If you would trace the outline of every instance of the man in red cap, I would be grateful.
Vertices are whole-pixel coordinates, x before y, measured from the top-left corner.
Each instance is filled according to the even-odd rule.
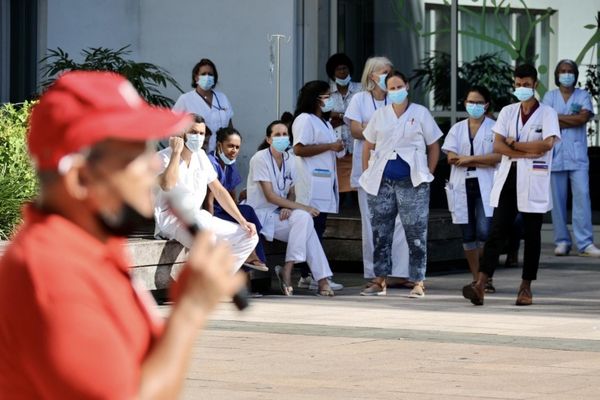
[[[243,277],[230,275],[232,259],[228,249],[201,234],[196,239],[187,264],[173,293],[176,301],[166,322],[155,316],[151,298],[131,283],[122,236],[153,213],[152,189],[154,185],[158,163],[147,141],[182,131],[192,123],[189,117],[150,106],[143,101],[128,81],[119,75],[103,72],[70,72],[60,77],[41,98],[31,115],[28,145],[40,180],[40,194],[35,203],[24,206],[24,222],[0,263],[0,397],[10,399],[86,399],[176,398],[180,391],[196,334],[220,299],[233,294],[243,285]]]

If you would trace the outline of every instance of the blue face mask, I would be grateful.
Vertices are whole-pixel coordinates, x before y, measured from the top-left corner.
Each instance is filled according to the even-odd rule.
[[[351,76],[349,74],[347,77],[343,79],[337,78],[335,80],[336,84],[343,87],[348,86],[351,80]]]
[[[485,112],[485,106],[481,104],[470,103],[466,103],[466,110],[470,117],[474,118],[475,119],[479,119]]]
[[[392,90],[388,91],[388,97],[392,103],[396,104],[400,104],[404,102],[408,96],[408,92],[406,88],[401,88],[403,89],[396,90]]]
[[[379,76],[379,80],[378,84],[380,88],[384,91],[387,91],[387,86],[386,88],[385,80],[387,76],[387,72],[386,74],[382,74]]]
[[[201,148],[204,141],[205,137],[204,135],[194,134],[186,135],[186,137],[185,145],[191,152],[195,153],[198,152]]]
[[[572,87],[575,82],[575,75],[571,73],[561,73],[563,74],[559,74],[559,83],[564,87]]]
[[[196,83],[204,90],[208,90],[212,88],[214,85],[214,76],[210,75],[201,75],[198,79]]]
[[[221,151],[218,151],[218,154],[222,162],[226,165],[231,165],[235,163],[236,159],[230,159],[224,155],[225,154]]]
[[[289,137],[287,136],[275,136],[277,137],[272,137],[272,144],[273,148],[279,152],[283,152],[289,147],[290,143]]]
[[[532,88],[520,87],[514,90],[513,94],[518,100],[522,102],[531,99],[534,95],[534,89]]]
[[[323,103],[325,104],[321,105],[321,111],[324,112],[329,112],[333,109],[334,103],[334,102],[333,98],[330,97],[323,101]]]

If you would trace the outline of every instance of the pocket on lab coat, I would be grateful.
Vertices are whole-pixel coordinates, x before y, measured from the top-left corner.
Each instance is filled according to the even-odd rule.
[[[539,202],[544,203],[548,201],[549,196],[548,192],[550,189],[548,179],[548,171],[542,172],[531,172],[529,179],[529,191],[528,195],[529,201],[534,202]]]

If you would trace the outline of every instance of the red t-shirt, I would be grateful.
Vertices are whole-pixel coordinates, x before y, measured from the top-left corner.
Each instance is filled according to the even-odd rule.
[[[102,243],[62,216],[42,214],[29,205],[24,208],[25,222],[0,261],[0,397],[8,399],[130,399],[137,393],[140,376],[140,367],[154,340],[160,334],[161,325],[151,314],[146,301],[132,286],[125,254],[124,240],[115,238]]]

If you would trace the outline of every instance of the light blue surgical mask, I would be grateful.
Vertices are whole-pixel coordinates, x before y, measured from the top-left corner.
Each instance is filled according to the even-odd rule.
[[[196,82],[203,90],[207,90],[211,89],[214,85],[214,76],[210,75],[201,75]]]
[[[559,74],[559,83],[564,87],[572,87],[575,82],[575,74],[571,73],[561,73],[563,74]]]
[[[324,104],[321,107],[321,111],[324,112],[329,112],[333,109],[334,103],[334,102],[333,98],[330,97],[323,101]]]
[[[381,74],[379,77],[379,81],[378,84],[380,88],[384,91],[387,91],[387,89],[385,81],[388,74],[386,72],[385,74]]]
[[[273,148],[279,152],[283,152],[288,148],[290,144],[290,140],[288,136],[274,136],[276,137],[272,137],[272,144]]]
[[[192,152],[194,153],[198,152],[201,148],[205,138],[205,135],[193,134],[189,134],[191,135],[186,135],[186,139],[185,144],[188,149]]]
[[[336,84],[343,87],[348,86],[348,85],[351,81],[351,77],[349,74],[347,77],[343,79],[337,78],[335,80]]]
[[[466,104],[466,110],[470,117],[477,119],[484,115],[485,111],[485,106],[481,104],[469,103],[468,101]]]
[[[218,153],[221,160],[225,165],[231,165],[235,163],[236,159],[230,159],[226,156],[224,154],[222,151],[219,151]]]
[[[402,88],[398,90],[392,90],[388,91],[388,97],[392,103],[396,104],[400,104],[404,102],[406,99],[408,95],[408,91],[406,88]]]
[[[534,89],[532,88],[520,87],[518,88],[517,88],[513,91],[513,95],[520,101],[522,102],[526,101],[530,99],[534,96]]]

